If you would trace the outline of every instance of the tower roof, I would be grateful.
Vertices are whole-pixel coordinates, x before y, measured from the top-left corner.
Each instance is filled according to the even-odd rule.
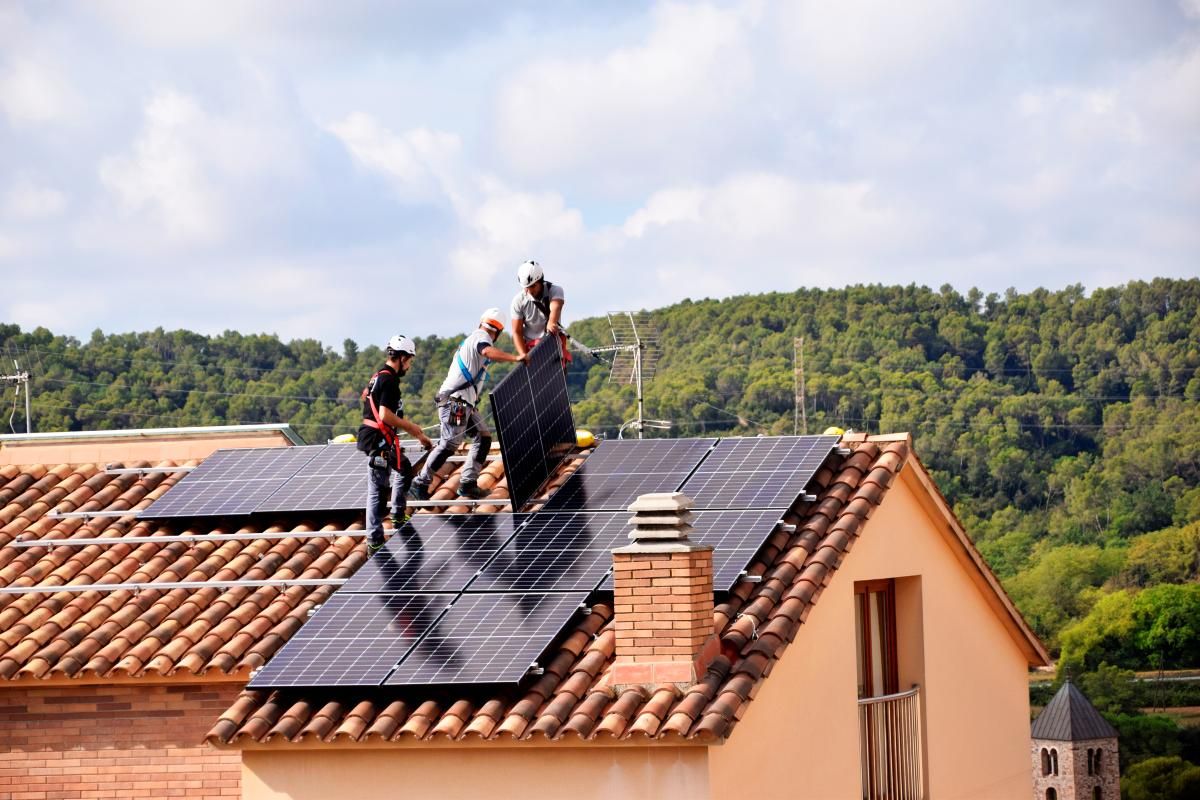
[[[1118,737],[1118,733],[1102,716],[1077,687],[1068,680],[1062,686],[1032,724],[1032,738],[1062,741],[1075,741]]]

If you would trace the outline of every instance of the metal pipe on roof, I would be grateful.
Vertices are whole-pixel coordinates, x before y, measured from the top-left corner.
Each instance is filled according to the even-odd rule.
[[[141,515],[141,510],[118,511],[98,511],[51,512],[45,515],[50,519],[97,518],[115,518],[130,517],[137,518]]]
[[[188,472],[193,471],[196,467],[188,466],[179,466],[175,467],[152,467],[126,468],[106,467],[103,473],[111,475],[132,474],[144,475],[146,474],[169,473]]]
[[[0,594],[19,594],[100,591],[128,590],[132,591],[218,588],[303,587],[341,586],[347,579],[331,579],[279,579],[257,580],[151,582],[99,584],[45,585],[14,587],[0,587]]]
[[[42,441],[135,438],[152,438],[168,436],[188,436],[200,434],[226,434],[268,432],[279,432],[295,445],[307,444],[292,429],[288,423],[255,423],[240,425],[226,425],[115,430],[26,433],[22,434],[0,434],[0,442],[14,443],[26,441]]]
[[[123,536],[62,539],[37,539],[11,542],[9,546],[17,548],[71,546],[82,546],[120,544],[166,544],[177,542],[278,540],[298,538],[318,538],[347,536],[356,537],[363,537],[367,535],[366,530],[333,530],[335,531],[291,532],[211,534],[180,534],[157,536]]]
[[[511,498],[499,498],[469,499],[456,497],[443,500],[434,500],[416,501],[410,500],[405,504],[410,508],[427,508],[444,507],[460,505],[473,507],[482,506],[511,506]],[[535,498],[526,501],[527,504],[541,505],[547,503],[548,499]]]

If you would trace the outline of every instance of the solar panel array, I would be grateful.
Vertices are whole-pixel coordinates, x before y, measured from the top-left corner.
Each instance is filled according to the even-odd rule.
[[[217,450],[141,514],[145,518],[225,516],[268,513],[316,511],[363,510],[367,498],[365,457],[352,443],[292,447]],[[414,463],[423,451],[410,445],[404,449]]]
[[[697,509],[788,509],[812,479],[840,440],[838,436],[786,436],[725,439],[710,453],[679,489],[693,500]]]
[[[714,547],[714,589],[730,589],[837,443],[837,437],[776,437],[720,440],[650,440],[601,443],[576,475],[580,480],[566,483],[542,511],[534,514],[420,515],[402,529],[338,591],[251,681],[251,687],[355,685],[418,685],[519,682],[565,627],[593,589],[611,589],[611,551],[629,541],[630,517],[624,507],[645,491],[681,489],[697,501],[691,540]]]
[[[576,435],[559,348],[552,342],[532,349],[528,363],[519,365],[496,385],[491,394],[491,409],[498,436],[513,510],[520,509],[539,490],[561,461],[575,447]]]
[[[545,511],[573,509],[604,510],[625,510],[639,495],[652,492],[671,492],[677,489],[716,443],[716,438],[703,439],[625,440],[601,441],[585,462],[555,493],[544,507]]]
[[[141,516],[155,518],[238,515],[251,513],[323,450],[325,446],[229,449],[216,451],[149,507]]]

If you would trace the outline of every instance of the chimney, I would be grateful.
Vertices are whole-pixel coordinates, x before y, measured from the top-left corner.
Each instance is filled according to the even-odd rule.
[[[688,542],[692,519],[692,500],[679,492],[643,494],[628,509],[634,513],[630,544],[614,550],[614,610],[616,638],[612,683],[617,692],[632,686],[675,685],[683,689],[695,683],[721,649],[714,633],[712,547]]]

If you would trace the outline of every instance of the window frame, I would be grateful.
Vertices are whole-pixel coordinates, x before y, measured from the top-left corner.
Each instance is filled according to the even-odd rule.
[[[885,579],[857,582],[855,586],[856,632],[858,651],[858,665],[863,681],[859,699],[895,694],[899,691],[896,620],[895,579]],[[871,601],[872,596],[881,597],[882,639],[885,652],[881,670],[884,684],[881,692],[874,686],[875,658],[873,643],[876,637],[872,626]]]

